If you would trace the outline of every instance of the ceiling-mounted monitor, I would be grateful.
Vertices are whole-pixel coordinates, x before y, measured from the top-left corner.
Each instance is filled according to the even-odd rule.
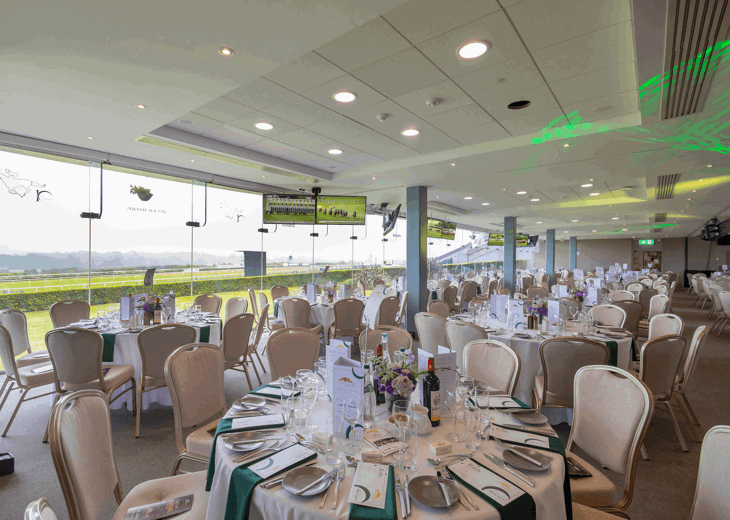
[[[317,224],[330,224],[365,225],[365,220],[367,198],[360,196],[320,196],[317,197],[317,203],[316,220]]]
[[[427,221],[427,238],[442,238],[442,230],[444,222],[440,219],[428,218]]]
[[[529,237],[529,241],[528,246],[533,247],[535,247],[537,244],[539,236],[537,235],[530,235]]]
[[[454,240],[456,232],[456,223],[444,221],[443,223],[442,232],[441,238],[448,240]]]
[[[263,195],[263,220],[264,224],[315,224],[316,197],[313,195]]]
[[[504,244],[504,234],[502,233],[490,233],[488,239],[488,246],[503,246]]]
[[[527,234],[516,234],[516,247],[525,247],[530,245],[529,242],[529,235]]]
[[[395,227],[398,218],[401,205],[399,204],[394,211],[389,214],[388,215],[387,210],[384,210],[383,215],[383,236],[385,236],[391,232]]]

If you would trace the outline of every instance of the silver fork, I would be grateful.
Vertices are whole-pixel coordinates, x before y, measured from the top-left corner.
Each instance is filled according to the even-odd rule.
[[[398,494],[401,507],[402,515],[402,519],[408,517],[405,503],[403,485],[399,477],[398,478],[396,472],[396,490]]]
[[[341,461],[337,476],[337,481],[335,486],[334,495],[334,500],[330,510],[335,510],[338,504],[338,494],[340,483],[344,478],[345,474],[345,470],[344,463]]]
[[[266,452],[270,452],[279,450],[284,448],[282,447],[290,441],[287,439],[282,439],[275,442],[274,444],[267,448],[265,446],[253,452],[244,455],[238,458],[233,460],[233,462],[238,464],[243,463],[262,454]]]

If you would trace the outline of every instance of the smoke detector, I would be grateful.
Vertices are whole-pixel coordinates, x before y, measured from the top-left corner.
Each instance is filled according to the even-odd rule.
[[[426,101],[426,105],[432,107],[438,106],[443,100],[440,98],[433,98]]]
[[[384,122],[389,116],[389,114],[382,113],[384,114],[380,114],[376,115],[376,119],[381,122]]]

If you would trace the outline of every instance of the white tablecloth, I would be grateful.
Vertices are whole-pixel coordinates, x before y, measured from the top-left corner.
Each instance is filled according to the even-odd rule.
[[[257,486],[253,492],[249,513],[249,519],[278,519],[299,520],[322,519],[347,519],[349,512],[347,497],[352,485],[355,467],[347,467],[345,479],[340,484],[338,507],[334,511],[330,510],[334,494],[332,489],[325,508],[318,509],[321,495],[310,497],[295,497],[287,492],[280,486],[267,490]],[[542,451],[553,460],[551,468],[543,473],[529,473],[536,482],[536,488],[531,488],[504,470],[494,465],[483,456],[477,456],[478,461],[531,494],[536,502],[536,520],[561,520],[566,519],[563,486],[565,468],[561,456],[552,452]],[[232,461],[236,454],[226,449],[223,442],[217,442],[215,455],[216,470],[210,492],[207,519],[223,519],[231,475],[236,466]],[[416,520],[430,518],[447,518],[456,515],[460,519],[501,519],[498,511],[482,499],[469,492],[481,509],[467,512],[458,504],[449,509],[437,510],[424,507],[412,499],[412,518]],[[428,447],[430,443],[443,439],[447,433],[453,431],[453,419],[443,417],[441,424],[426,435],[418,437],[418,470],[408,474],[410,479],[422,475],[435,475],[434,468],[424,460],[432,456]],[[332,402],[319,402],[313,411],[313,425],[323,425],[332,412]],[[506,414],[492,410],[492,417],[496,424],[519,424]],[[502,450],[492,441],[482,441],[482,452],[499,454]],[[390,424],[385,421],[387,412],[384,406],[378,406],[379,419],[376,425]],[[463,444],[459,443],[454,446],[453,453],[469,453]],[[331,467],[324,459],[324,455],[319,455],[318,465],[328,471]],[[544,425],[543,431],[552,433],[552,428]],[[396,497],[396,506],[401,519],[400,505]],[[403,471],[396,467],[397,473],[402,476]],[[386,457],[386,461],[392,461],[392,457]]]

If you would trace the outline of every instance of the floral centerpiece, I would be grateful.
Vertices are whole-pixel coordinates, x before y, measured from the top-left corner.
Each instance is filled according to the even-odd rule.
[[[541,319],[548,316],[547,300],[538,300],[531,305],[527,307],[527,312],[533,315],[539,316]]]
[[[581,302],[583,302],[586,293],[585,288],[584,286],[580,286],[576,288],[569,288],[569,291],[573,298],[578,300]]]
[[[379,392],[385,396],[389,412],[392,412],[393,403],[400,400],[408,400],[416,387],[418,377],[426,373],[423,371],[419,371],[415,362],[415,358],[412,353],[408,351],[404,360],[398,363],[390,362],[382,356],[375,356],[372,361],[374,381],[378,386]]]

